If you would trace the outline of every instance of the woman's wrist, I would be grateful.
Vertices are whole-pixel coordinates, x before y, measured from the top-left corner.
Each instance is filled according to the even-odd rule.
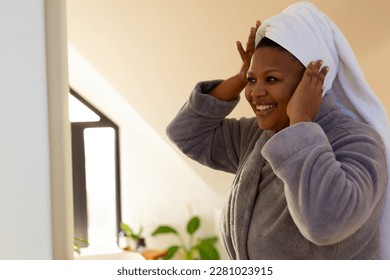
[[[247,83],[247,81],[246,77],[243,77],[240,73],[233,76],[226,80],[225,80],[210,92],[210,95],[220,100],[229,101],[233,100],[234,99],[238,96],[239,96],[242,91],[245,87]]]
[[[234,77],[237,79],[237,82],[239,85],[240,83],[243,90],[246,86],[248,80],[247,79],[247,71],[243,72],[245,71],[241,71]]]
[[[298,123],[305,122],[312,122],[312,120],[308,117],[301,116],[297,117],[294,117],[290,118],[290,126],[291,126]]]

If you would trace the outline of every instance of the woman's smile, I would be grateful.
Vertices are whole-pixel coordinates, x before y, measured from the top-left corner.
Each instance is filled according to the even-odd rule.
[[[256,110],[256,114],[258,115],[262,115],[267,114],[274,110],[274,108],[278,105],[276,104],[266,104],[264,105],[255,105]]]

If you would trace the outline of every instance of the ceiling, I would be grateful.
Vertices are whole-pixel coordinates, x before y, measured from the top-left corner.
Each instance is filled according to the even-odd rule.
[[[251,0],[67,0],[68,40],[107,80],[156,131],[164,137],[164,129],[187,98],[195,83],[200,80],[222,78],[226,78],[236,73],[240,66],[240,60],[235,47],[235,40],[245,41],[250,27],[258,19],[262,20],[276,14],[295,1],[285,0],[273,1]],[[349,40],[359,59],[374,51],[376,47],[390,41],[390,18],[388,14],[390,2],[379,0],[328,0],[324,1],[316,0],[312,2],[334,20]],[[235,113],[237,116],[250,114],[250,110],[242,101]]]

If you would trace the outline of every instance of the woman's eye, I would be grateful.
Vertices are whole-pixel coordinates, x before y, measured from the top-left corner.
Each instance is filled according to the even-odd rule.
[[[255,83],[256,81],[254,78],[250,77],[247,78],[247,79],[249,83]]]
[[[270,76],[269,75],[266,79],[267,82],[274,82],[278,80],[274,77]]]

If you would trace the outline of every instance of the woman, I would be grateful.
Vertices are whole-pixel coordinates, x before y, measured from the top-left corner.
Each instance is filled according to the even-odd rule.
[[[387,182],[386,146],[387,135],[377,133],[389,128],[383,109],[366,84],[351,49],[342,34],[328,18],[308,2],[300,2],[288,8],[280,14],[251,29],[246,49],[236,43],[244,65],[238,74],[226,80],[202,82],[196,86],[188,101],[168,127],[167,134],[186,155],[212,168],[236,174],[223,213],[222,234],[225,247],[231,259],[376,259],[385,257],[380,250],[380,222]],[[254,118],[237,120],[226,118],[238,102],[240,93],[245,87],[245,96],[255,114]],[[381,117],[372,120],[372,110]]]

